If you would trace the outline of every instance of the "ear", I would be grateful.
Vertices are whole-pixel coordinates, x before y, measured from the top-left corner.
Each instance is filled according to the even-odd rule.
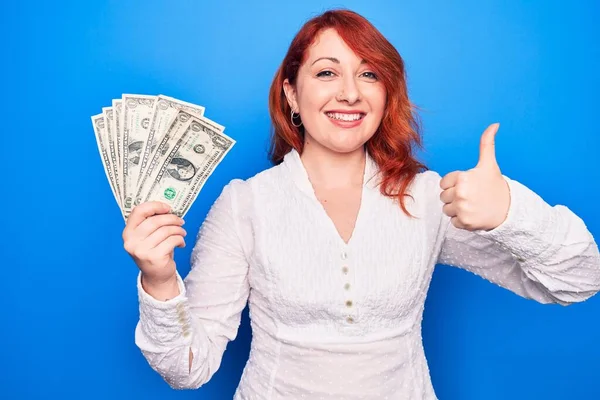
[[[286,78],[283,83],[283,89],[287,99],[289,105],[294,112],[298,112],[299,111],[297,102],[296,97],[296,90],[294,86],[290,84],[289,80]]]

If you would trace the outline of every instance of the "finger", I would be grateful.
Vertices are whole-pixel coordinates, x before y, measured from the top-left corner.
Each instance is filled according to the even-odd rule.
[[[451,222],[454,227],[461,229],[466,229],[466,226],[461,223],[458,218],[458,217],[455,216],[451,218]]]
[[[448,189],[456,185],[458,178],[459,174],[463,171],[455,171],[449,173],[443,177],[440,181],[440,187],[444,190]]]
[[[445,204],[442,208],[443,213],[450,217],[455,217],[457,214],[457,208],[455,204],[453,203],[449,203],[451,204]]]
[[[183,236],[179,235],[174,235],[169,237],[164,240],[157,246],[152,250],[153,254],[160,256],[168,254],[173,254],[175,247],[185,247],[185,240]]]
[[[158,246],[162,242],[171,236],[176,235],[186,236],[187,232],[180,226],[171,225],[167,225],[159,228],[145,239],[143,242],[143,247],[148,249],[152,249]]]
[[[445,190],[440,193],[440,198],[443,203],[448,204],[453,202],[455,198],[456,188],[457,187],[452,187],[450,188]]]
[[[163,214],[161,215],[155,215],[148,218],[141,223],[135,231],[135,235],[138,240],[144,240],[161,227],[171,225],[178,226],[182,226],[185,221],[176,215],[172,214]]]
[[[127,219],[127,229],[131,230],[135,230],[145,219],[154,215],[161,214],[165,214],[170,212],[170,206],[161,202],[156,201],[150,202],[143,203],[133,208],[132,212]]]
[[[493,166],[497,165],[496,157],[495,152],[495,136],[499,128],[499,123],[494,123],[487,127],[487,128],[483,133],[480,140],[480,152],[479,161],[477,167]]]

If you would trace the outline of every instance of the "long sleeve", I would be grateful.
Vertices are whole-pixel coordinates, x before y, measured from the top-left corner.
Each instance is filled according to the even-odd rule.
[[[490,231],[477,231],[471,232],[454,227],[447,216],[441,212],[441,225],[446,231],[439,255],[438,263],[459,267],[470,271],[523,297],[543,303],[557,303],[563,305],[584,301],[600,290],[600,255],[593,237],[582,220],[568,208],[562,205],[550,206],[538,195],[522,184],[503,176],[510,186],[511,202],[507,218],[501,225]],[[436,181],[438,197],[440,192],[438,175]]]
[[[219,367],[227,344],[237,336],[241,315],[249,296],[248,266],[244,243],[247,239],[239,236],[239,212],[236,191],[245,184],[239,180],[235,180],[226,186],[211,208],[199,232],[192,252],[190,272],[184,280],[178,275],[180,294],[176,297],[164,302],[156,300],[143,290],[138,274],[138,287],[140,318],[135,331],[135,342],[152,368],[159,373],[168,384],[174,389],[198,388],[210,380]],[[190,372],[189,366],[189,350],[194,354]]]

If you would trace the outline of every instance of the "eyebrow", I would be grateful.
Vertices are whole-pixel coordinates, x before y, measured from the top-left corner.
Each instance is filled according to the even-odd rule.
[[[339,64],[340,63],[339,59],[338,59],[334,57],[319,57],[321,58],[317,58],[311,65],[313,65],[317,62],[321,60],[328,60],[335,63]],[[361,64],[363,64],[367,63],[367,61],[363,59],[362,61],[361,59]]]

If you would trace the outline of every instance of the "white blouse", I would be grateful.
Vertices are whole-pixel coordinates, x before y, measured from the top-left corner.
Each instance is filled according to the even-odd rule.
[[[223,190],[205,219],[192,252],[191,271],[183,281],[179,275],[180,295],[165,302],[154,299],[143,290],[138,277],[140,316],[135,333],[135,342],[151,365],[173,389],[197,388],[206,383],[219,368],[227,343],[236,337],[243,309],[248,301],[252,331],[251,351],[234,399],[336,399],[397,399],[436,400],[422,343],[421,324],[425,300],[435,264],[439,263],[461,267],[524,297],[543,303],[568,304],[585,300],[600,290],[600,257],[596,243],[582,220],[564,205],[551,206],[525,186],[504,176],[511,190],[511,206],[505,223],[490,232],[457,230],[442,211],[440,175],[432,170],[418,174],[409,189],[415,201],[407,198],[406,207],[416,218],[406,217],[396,201],[379,194],[377,164],[367,155],[361,204],[355,228],[349,243],[345,243],[316,197],[298,153],[293,149],[281,163],[245,181],[233,179]],[[190,374],[189,349],[194,355]]]

